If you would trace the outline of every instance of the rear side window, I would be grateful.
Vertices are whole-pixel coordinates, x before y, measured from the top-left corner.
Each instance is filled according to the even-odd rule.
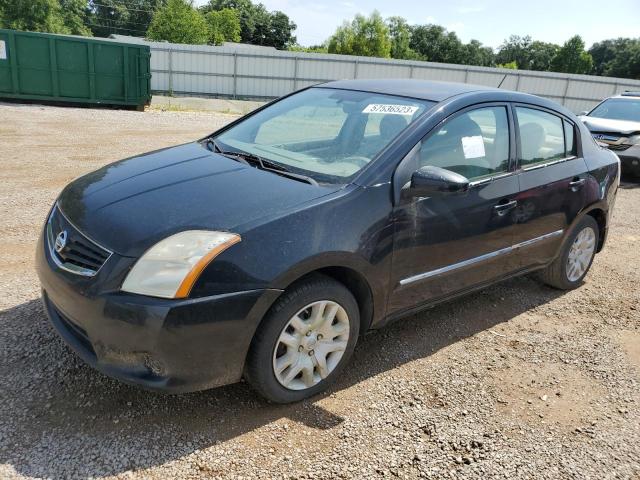
[[[521,157],[520,162],[521,166],[525,167],[554,160],[565,158],[565,134],[563,126],[563,120],[555,115],[539,110],[522,107],[516,107],[517,120],[520,134]]]
[[[508,119],[505,106],[479,108],[463,113],[448,121],[431,135],[421,142],[419,161],[418,167],[427,166],[436,166],[456,172],[472,180],[488,177],[508,171],[509,163],[509,134]]]

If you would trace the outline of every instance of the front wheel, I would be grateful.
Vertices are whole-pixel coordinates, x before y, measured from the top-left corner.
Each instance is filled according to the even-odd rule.
[[[569,290],[579,286],[591,267],[596,251],[599,235],[599,228],[597,223],[592,217],[587,215],[581,220],[567,240],[559,257],[551,264],[539,273],[540,279],[545,283],[558,289]]]
[[[276,302],[260,326],[252,342],[245,371],[246,380],[264,397],[276,403],[288,403],[298,401],[323,391],[337,378],[352,354],[358,337],[360,323],[358,305],[350,291],[342,284],[328,277],[318,275],[293,285]]]

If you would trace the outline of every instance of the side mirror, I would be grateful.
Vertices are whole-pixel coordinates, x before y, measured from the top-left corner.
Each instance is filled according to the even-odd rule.
[[[582,111],[577,115],[580,116],[585,116],[590,112],[586,111]]]
[[[412,175],[408,194],[409,193],[413,196],[429,196],[459,194],[466,193],[469,187],[469,180],[465,177],[449,170],[433,166],[425,166],[415,171]]]

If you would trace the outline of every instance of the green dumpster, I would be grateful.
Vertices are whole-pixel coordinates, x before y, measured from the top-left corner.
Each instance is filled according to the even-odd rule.
[[[115,42],[84,37],[57,35],[0,29],[0,98],[8,98],[28,100],[142,107],[150,103],[150,50],[148,46]]]

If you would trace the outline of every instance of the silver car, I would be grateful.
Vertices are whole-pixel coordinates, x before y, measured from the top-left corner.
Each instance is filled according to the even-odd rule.
[[[591,132],[596,140],[602,144],[606,144],[608,148],[616,153],[620,158],[623,172],[640,178],[640,92],[627,92],[604,100],[589,112],[583,112],[580,118]]]

